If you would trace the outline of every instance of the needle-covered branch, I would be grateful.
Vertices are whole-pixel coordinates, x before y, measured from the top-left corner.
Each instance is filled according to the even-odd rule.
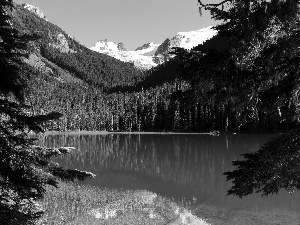
[[[28,133],[39,133],[43,132],[43,125],[49,121],[60,118],[63,114],[56,112],[51,112],[44,115],[34,115],[30,107],[24,104],[25,100],[24,93],[25,88],[30,75],[24,63],[23,57],[26,57],[29,51],[28,42],[37,38],[26,34],[20,34],[14,27],[12,20],[12,12],[13,4],[12,0],[1,0],[0,3],[0,223],[23,225],[34,224],[44,212],[36,202],[44,197],[45,189],[45,185],[51,185],[57,187],[57,179],[73,180],[77,179],[82,180],[88,177],[94,177],[95,175],[84,171],[74,170],[65,170],[52,161],[52,157],[69,153],[74,148],[68,147],[64,147],[55,149],[51,148],[39,147],[35,145],[35,139],[28,136]]]
[[[227,180],[232,180],[233,186],[228,192],[228,195],[235,195],[242,197],[254,193],[261,193],[262,195],[277,194],[280,189],[285,189],[290,193],[300,189],[300,130],[295,130],[275,138],[267,143],[259,150],[255,152],[243,154],[244,160],[239,160],[232,162],[236,169],[225,173]]]
[[[299,93],[300,85],[300,24],[299,20],[300,10],[300,4],[298,0],[230,0],[210,1],[198,0],[200,7],[210,11],[212,17],[223,22],[214,27],[219,33],[210,40],[188,52],[180,55],[183,60],[181,78],[189,82],[193,88],[194,94],[198,101],[210,103],[219,107],[224,107],[230,112],[235,113],[236,129],[251,130],[255,131],[260,128],[264,129],[265,122],[274,124],[274,130],[288,127],[299,128],[300,116],[300,97]],[[266,195],[276,193],[281,189],[285,189],[290,192],[300,189],[300,143],[299,130],[295,130],[271,141],[257,152],[244,154],[244,160],[233,161],[236,170],[224,173],[233,183],[233,187],[228,193],[241,197],[256,192]],[[228,43],[222,48],[224,42]]]
[[[77,170],[78,169],[64,169],[61,167],[52,167],[54,168],[50,168],[50,172],[55,176],[60,178],[61,180],[66,181],[73,181],[78,180],[82,181],[86,179],[87,178],[94,178],[96,175],[90,172]]]

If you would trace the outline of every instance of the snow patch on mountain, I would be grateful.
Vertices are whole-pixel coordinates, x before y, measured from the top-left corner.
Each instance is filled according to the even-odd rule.
[[[167,38],[162,44],[156,44],[152,42],[139,47],[134,51],[126,51],[123,43],[110,42],[106,40],[99,41],[92,47],[90,49],[97,52],[109,55],[115,58],[125,62],[132,62],[138,68],[145,70],[149,69],[158,65],[170,59],[173,55],[168,54],[172,49],[172,47],[179,47],[187,49],[190,49],[202,43],[216,35],[217,31],[210,27],[203,28],[195,31],[185,32],[179,32],[172,39]],[[122,48],[119,47],[122,46]]]
[[[182,37],[180,41],[180,43],[178,47],[181,47],[186,49],[190,49],[200,44],[201,44],[207,40],[210,39],[217,34],[217,31],[213,29],[212,30],[212,26],[210,26],[208,27],[194,31],[186,32],[179,32],[178,35],[180,35]]]
[[[169,60],[170,58],[175,56],[167,54],[172,50],[173,47],[178,47],[186,49],[191,49],[196,46],[210,39],[217,34],[217,33],[216,29],[215,31],[212,26],[208,26],[210,27],[203,28],[195,31],[185,32],[181,32],[177,33],[174,37],[170,39],[168,38],[159,46],[155,54],[155,55],[163,61]]]
[[[156,44],[152,42],[150,43],[145,44],[141,47],[139,47],[134,51],[140,55],[149,56],[153,56],[157,49],[161,44]]]
[[[35,6],[28,4],[22,4],[23,7],[28,10],[34,13],[39,17],[46,20],[47,21],[48,21],[45,16],[42,10]]]
[[[150,43],[146,46],[144,45],[140,48],[139,48],[135,51],[126,51],[124,44],[120,42],[121,43],[110,42],[106,40],[101,40],[103,41],[98,41],[94,46],[90,48],[92,50],[101,53],[106,54],[122,61],[134,63],[135,66],[143,70],[147,70],[158,65],[153,61],[152,56],[147,55],[147,53],[151,52],[155,52],[159,44]]]
[[[96,51],[119,51],[118,46],[118,44],[114,42],[110,42],[106,39],[104,40],[99,41],[91,48],[89,49]]]

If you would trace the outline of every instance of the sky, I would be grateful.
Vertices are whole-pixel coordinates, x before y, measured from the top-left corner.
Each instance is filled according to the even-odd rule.
[[[201,18],[196,0],[89,0],[85,1],[81,0],[15,0],[16,3],[21,4],[25,3],[39,7],[50,22],[57,25],[61,28],[68,34],[76,38],[82,44],[88,47],[92,47],[97,41],[106,39],[117,43],[122,42],[127,50],[134,50],[146,43],[153,42],[158,44],[163,42],[167,38],[171,38],[179,32],[192,31],[212,25],[216,25],[218,22],[211,19],[210,13],[204,10]]]

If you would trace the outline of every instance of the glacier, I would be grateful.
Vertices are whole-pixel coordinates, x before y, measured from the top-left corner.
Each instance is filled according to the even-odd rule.
[[[141,47],[139,47],[134,51],[130,51],[124,50],[124,44],[121,42],[117,43],[108,41],[107,39],[98,41],[94,46],[89,49],[101,53],[106,54],[117,59],[125,62],[129,62],[133,63],[136,67],[142,70],[147,70],[157,66],[167,60],[173,56],[168,54],[172,47],[180,47],[186,49],[191,49],[196,46],[202,43],[216,35],[217,31],[212,28],[214,27],[210,26],[194,31],[182,32],[178,32],[175,36],[170,39],[168,37],[163,43],[157,44],[153,43],[153,42],[145,44]],[[122,48],[118,47],[122,45]]]

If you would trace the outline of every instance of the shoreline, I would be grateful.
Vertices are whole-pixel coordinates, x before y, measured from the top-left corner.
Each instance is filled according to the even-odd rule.
[[[169,131],[171,132],[163,131],[144,131],[146,132],[140,131],[134,131],[130,132],[124,131],[88,131],[82,130],[80,131],[46,131],[41,135],[60,135],[64,134],[73,135],[99,135],[120,134],[152,134],[173,135],[208,135],[212,136],[227,135],[241,135],[262,134],[271,134],[278,135],[283,134],[289,132],[287,131],[276,131],[278,132],[272,131],[268,131],[260,132],[262,131],[252,132],[198,132],[179,132]],[[29,133],[33,135],[38,135],[35,133]]]
[[[181,204],[171,199],[155,193],[155,192],[143,189],[136,190],[124,189],[126,190],[105,189],[88,185],[83,185],[74,183],[58,182],[59,189],[47,185],[47,191],[44,199],[39,202],[43,207],[48,209],[41,219],[39,224],[45,224],[44,222],[50,221],[55,222],[60,224],[67,221],[76,224],[138,224],[134,222],[139,220],[139,224],[146,224],[153,225],[157,224],[180,225],[186,224],[187,225],[211,225],[200,217],[193,215],[186,205]],[[66,199],[62,205],[57,199],[61,199],[63,196]]]
[[[161,132],[155,131],[151,132],[149,131],[145,132],[139,131],[128,132],[124,131],[47,131],[43,134],[47,135],[52,134],[98,134],[102,135],[115,134],[167,134],[165,135],[172,134],[195,134],[208,135],[212,135],[212,133],[194,133],[184,132]],[[234,133],[229,133],[232,134],[236,134]]]

